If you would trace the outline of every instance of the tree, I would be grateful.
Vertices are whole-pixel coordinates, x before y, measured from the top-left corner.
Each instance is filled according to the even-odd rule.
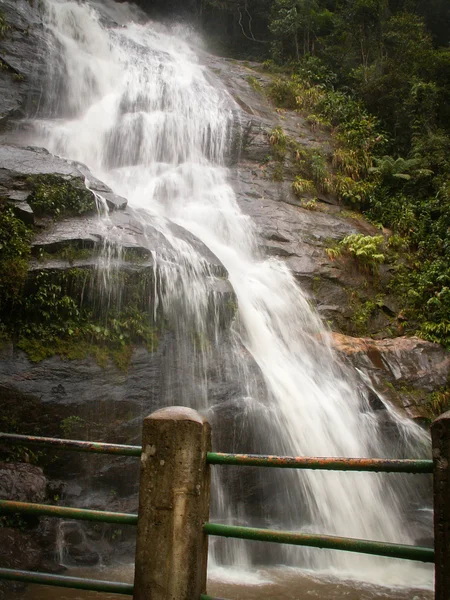
[[[331,27],[332,14],[326,9],[321,8],[317,0],[275,0],[272,10],[272,16],[269,28],[275,39],[278,54],[294,55],[298,61],[300,57],[315,53],[315,46],[322,32]],[[290,47],[293,41],[293,48]]]

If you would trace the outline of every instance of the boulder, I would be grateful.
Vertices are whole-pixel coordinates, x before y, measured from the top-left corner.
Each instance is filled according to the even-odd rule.
[[[43,473],[42,469],[34,465],[25,463],[8,463],[0,462],[0,497],[5,500],[11,500],[24,502],[39,503],[45,499],[46,493],[47,480]]]
[[[45,148],[25,147],[0,145],[0,194],[14,202],[25,202],[32,196],[34,181],[41,181],[47,176],[51,177],[52,184],[57,185],[59,180],[62,183],[67,182],[72,186],[78,189],[87,187],[93,195],[102,198],[110,211],[125,209],[127,201],[114,193],[111,189],[92,175],[87,167],[79,163],[62,159],[51,154]]]

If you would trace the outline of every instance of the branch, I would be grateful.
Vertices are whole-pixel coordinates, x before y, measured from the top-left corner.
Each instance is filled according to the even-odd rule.
[[[248,10],[247,1],[245,4],[245,10],[249,17],[249,31],[251,35],[251,37],[247,35],[244,29],[242,22],[242,17],[241,6],[237,7],[239,15],[239,25],[244,36],[246,38],[254,42],[266,44],[270,42],[267,41],[259,40],[254,37],[251,27],[252,18]]]

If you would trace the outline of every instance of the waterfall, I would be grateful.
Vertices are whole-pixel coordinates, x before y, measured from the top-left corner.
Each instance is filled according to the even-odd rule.
[[[164,282],[163,304],[166,315],[174,322],[181,348],[171,357],[180,363],[179,382],[169,382],[167,390],[179,390],[180,398],[168,393],[161,403],[187,404],[207,414],[212,422],[217,450],[313,456],[384,457],[423,454],[428,442],[421,428],[389,412],[397,444],[388,444],[376,414],[371,410],[361,378],[340,365],[328,341],[328,333],[288,269],[280,261],[260,255],[255,226],[240,210],[228,176],[226,161],[235,128],[239,126],[240,110],[226,90],[202,63],[196,35],[186,27],[170,27],[149,21],[138,9],[126,3],[62,0],[41,0],[48,37],[49,71],[44,87],[45,92],[30,141],[64,157],[85,163],[97,177],[126,199],[143,226],[157,227],[173,249],[171,256],[157,255],[158,279]],[[413,477],[371,473],[297,472],[216,468],[213,481],[213,516],[218,521],[413,544],[416,534],[406,515],[416,496]],[[430,570],[415,563],[325,551],[211,540],[211,562],[245,569],[262,561],[337,572],[367,580],[405,585],[430,582]],[[225,265],[239,310],[226,342],[211,325],[207,266],[195,247],[173,235],[173,224],[191,232]],[[191,331],[208,336],[208,344],[192,356],[181,340]],[[225,391],[213,393],[211,378],[222,381]]]

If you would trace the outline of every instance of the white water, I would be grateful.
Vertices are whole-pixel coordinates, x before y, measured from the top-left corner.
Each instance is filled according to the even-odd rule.
[[[234,330],[234,346],[223,359],[240,388],[229,398],[230,410],[239,410],[235,427],[239,450],[315,456],[390,456],[393,450],[385,446],[376,414],[372,412],[357,380],[339,365],[327,341],[326,331],[284,264],[259,255],[253,225],[239,208],[229,182],[225,159],[238,109],[226,91],[202,65],[185,29],[171,29],[143,20],[140,12],[127,4],[44,0],[46,24],[54,36],[50,55],[52,63],[50,101],[53,113],[35,123],[34,143],[46,146],[51,152],[86,163],[95,175],[127,199],[141,221],[162,231],[174,249],[178,269],[172,269],[166,257],[157,257],[165,284],[164,304],[167,313],[195,324],[196,331],[205,332],[208,298],[206,265],[196,250],[170,233],[167,222],[174,222],[197,236],[223,262],[238,300],[238,317]],[[252,472],[250,483],[264,488],[260,508],[249,508],[243,498],[251,495],[244,482],[236,486],[227,474],[215,477],[217,519],[248,524],[257,513],[257,525],[414,544],[414,527],[407,522],[405,503],[415,495],[410,477],[398,477],[396,488],[391,475],[313,472],[270,474]],[[430,585],[431,571],[416,563],[317,550],[284,549],[273,550],[270,560],[338,572],[368,581],[406,585]],[[212,560],[248,570],[259,559],[244,542],[212,542]],[[426,438],[420,429],[392,413],[391,418],[398,432],[396,454],[421,454]],[[194,400],[191,388],[176,403],[188,403],[214,416],[222,407],[208,405],[207,357],[199,356],[201,375]],[[104,25],[99,12],[115,20]],[[251,448],[246,446],[246,436],[252,435]],[[267,476],[270,490],[260,482]],[[260,369],[251,369],[252,360]]]

